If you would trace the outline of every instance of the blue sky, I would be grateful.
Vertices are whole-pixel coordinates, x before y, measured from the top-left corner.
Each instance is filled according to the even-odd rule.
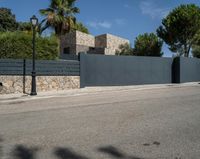
[[[135,37],[146,32],[155,32],[158,27],[161,23],[162,18],[168,14],[170,10],[177,6],[181,4],[185,4],[194,3],[200,6],[200,0],[77,0],[76,5],[80,8],[81,12],[77,15],[77,19],[85,24],[89,29],[91,34],[96,35],[105,33],[109,33],[123,37],[129,39],[133,46]],[[12,9],[12,11],[16,16],[17,21],[29,21],[29,18],[34,14],[38,16],[41,20],[42,18],[38,12],[39,9],[45,8],[49,5],[49,0],[0,0],[0,7],[6,7]],[[163,50],[166,56],[173,56],[165,44]]]

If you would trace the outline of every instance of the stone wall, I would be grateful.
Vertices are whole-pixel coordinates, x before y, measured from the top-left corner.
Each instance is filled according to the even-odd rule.
[[[91,35],[84,33],[83,33],[79,31],[73,31],[69,33],[63,36],[62,35],[61,42],[61,57],[63,57],[63,52],[64,48],[65,48],[69,47],[70,49],[70,54],[74,54],[78,55],[79,52],[85,52],[89,51],[90,46],[91,47],[95,47],[95,37]]]
[[[122,38],[120,38],[120,37],[109,34],[107,34],[107,45],[105,55],[115,55],[116,50],[118,50],[120,45],[127,43],[130,43],[129,40]]]
[[[77,53],[82,52],[87,53],[90,49],[90,47],[88,46],[80,45],[76,45],[76,53],[79,54]]]
[[[95,37],[89,34],[83,33],[79,31],[76,31],[76,44],[79,45],[87,46],[91,47],[95,47]]]
[[[106,55],[115,55],[116,50],[118,50],[120,45],[122,44],[129,43],[130,43],[129,40],[122,38],[120,38],[120,37],[109,34],[102,34],[104,35],[96,36],[95,39],[95,44],[97,48],[105,48],[104,53]]]
[[[95,46],[98,48],[107,48],[107,35],[105,34],[97,36],[95,38]]]
[[[56,90],[63,90],[80,88],[80,77],[78,76],[38,76],[36,80],[37,80],[37,92],[51,91]],[[30,93],[31,91],[31,76],[25,76],[27,77],[19,76],[0,76],[0,83],[2,83],[2,86],[0,86],[0,94],[23,93]]]
[[[61,56],[62,56],[64,48],[70,47],[70,53],[72,54],[76,54],[76,44],[75,46],[76,42],[76,32],[71,32],[61,37],[60,46]]]
[[[79,31],[73,31],[75,32],[71,32],[62,37],[61,42],[61,56],[63,52],[63,49],[69,47],[70,49],[70,54],[74,54],[78,55],[79,52],[95,53],[96,54],[115,55],[116,50],[118,50],[121,44],[130,43],[129,40],[115,36],[110,34],[106,34],[100,35],[95,37],[91,35],[83,33]]]
[[[62,36],[61,39],[61,44],[76,44],[76,33],[77,32],[73,31],[68,33],[67,34]]]

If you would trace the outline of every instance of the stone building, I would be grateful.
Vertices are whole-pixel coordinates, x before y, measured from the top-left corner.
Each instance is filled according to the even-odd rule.
[[[130,43],[129,40],[116,36],[109,34],[105,34],[97,36],[96,37],[89,34],[86,34],[79,31],[74,31],[67,34],[61,38],[61,58],[64,58],[66,54],[67,55],[71,54],[74,55],[78,55],[79,52],[85,52],[89,54],[96,54],[111,55],[115,55],[116,50],[119,48],[119,45],[127,43]]]

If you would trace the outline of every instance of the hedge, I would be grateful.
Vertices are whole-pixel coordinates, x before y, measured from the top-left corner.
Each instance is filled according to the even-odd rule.
[[[22,32],[3,32],[1,33],[0,34],[0,58],[4,58],[23,59],[31,59],[32,57],[32,35]],[[37,36],[36,39],[36,59],[45,60],[54,60],[58,58],[58,50],[59,46],[57,38],[52,36],[53,37],[41,37]]]

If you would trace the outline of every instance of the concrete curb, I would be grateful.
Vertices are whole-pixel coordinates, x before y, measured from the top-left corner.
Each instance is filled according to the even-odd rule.
[[[77,96],[89,94],[96,94],[110,91],[110,92],[134,90],[138,91],[154,89],[166,89],[170,87],[173,87],[178,88],[183,87],[200,86],[199,84],[200,84],[199,82],[190,82],[192,83],[173,84],[162,84],[146,85],[142,85],[126,86],[122,86],[104,87],[89,87],[78,89],[69,90],[59,91],[40,92],[39,92],[37,96],[32,96],[25,94],[13,94],[1,95],[0,98],[0,104],[3,103],[13,102],[18,101],[25,101],[38,99],[42,99],[56,97],[60,97]]]

